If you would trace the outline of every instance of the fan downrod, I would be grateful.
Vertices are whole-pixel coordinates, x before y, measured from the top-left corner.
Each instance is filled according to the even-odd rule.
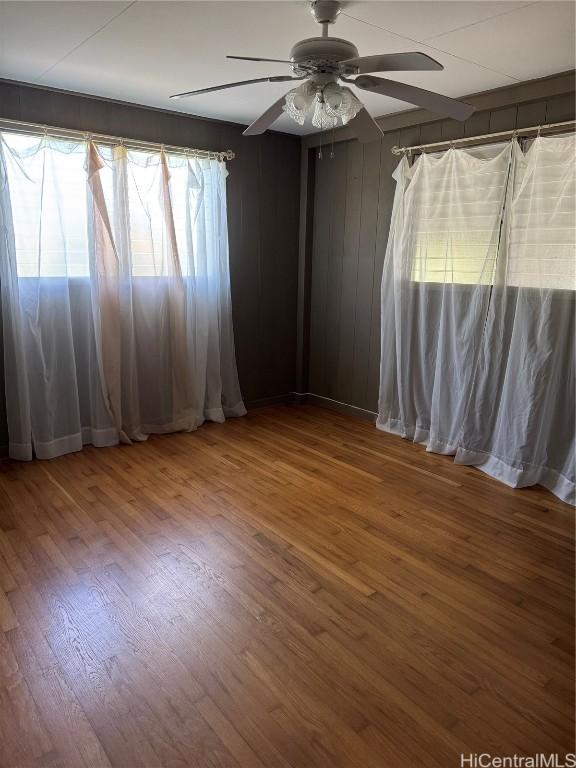
[[[337,0],[313,0],[310,4],[310,10],[316,22],[322,26],[322,37],[328,37],[328,25],[335,23],[342,9],[342,4]]]

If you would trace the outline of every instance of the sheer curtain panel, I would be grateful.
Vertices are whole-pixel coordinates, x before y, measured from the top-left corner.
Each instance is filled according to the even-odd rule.
[[[471,464],[515,488],[540,482],[565,501],[574,502],[574,433],[575,183],[576,139],[572,137],[537,138],[524,153],[516,142],[481,148],[453,149],[438,155],[421,155],[411,168],[404,157],[395,172],[397,188],[382,281],[382,353],[378,428],[424,443],[427,450],[454,455],[457,462]]]
[[[144,439],[152,433],[195,429],[207,419],[221,421],[227,416],[245,414],[237,379],[231,318],[226,213],[225,165],[220,161],[99,145],[89,141],[71,142],[46,136],[40,138],[8,133],[1,134],[1,279],[10,456],[22,459],[47,458],[78,449],[88,442],[99,446]]]
[[[457,462],[476,465],[515,488],[540,483],[564,500],[575,503],[575,346],[576,232],[576,137],[536,138],[525,154],[514,144],[514,173],[510,181],[510,200],[504,221],[499,259],[475,379],[456,457]]]

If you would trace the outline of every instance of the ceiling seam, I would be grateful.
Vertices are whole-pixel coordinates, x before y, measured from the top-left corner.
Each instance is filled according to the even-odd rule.
[[[341,15],[388,33],[402,39],[407,40],[412,43],[423,45],[433,50],[443,53],[456,59],[479,67],[485,70],[501,76],[506,77],[516,82],[521,82],[521,79],[503,72],[491,68],[484,65],[449,52],[425,42],[403,35],[398,34],[392,30],[353,16],[343,11]]]
[[[109,19],[100,27],[71,49],[63,56],[41,73],[38,77],[38,81],[40,81],[51,71],[76,51],[106,28],[114,21],[129,10],[136,4],[137,0],[133,0],[123,8],[119,12]]]
[[[534,0],[533,2],[526,2],[515,8],[488,16],[484,18],[468,24],[448,30],[446,30],[438,35],[426,38],[418,42],[426,42],[426,40],[432,40],[442,36],[466,29],[467,29],[490,20],[521,10],[530,6],[539,4],[538,0]]]

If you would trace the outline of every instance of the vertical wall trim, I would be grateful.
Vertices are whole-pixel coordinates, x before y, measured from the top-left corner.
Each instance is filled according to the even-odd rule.
[[[296,391],[306,391],[308,383],[309,352],[310,312],[311,278],[315,189],[315,150],[301,146],[301,169],[298,268],[297,318],[296,375]]]

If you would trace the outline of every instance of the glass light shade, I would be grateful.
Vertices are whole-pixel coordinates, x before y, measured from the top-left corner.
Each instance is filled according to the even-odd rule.
[[[305,81],[302,85],[288,92],[285,98],[285,103],[282,108],[291,118],[301,125],[305,122],[306,116],[314,101],[316,93],[316,89],[310,81]]]
[[[342,87],[335,83],[329,83],[324,89],[323,94],[327,116],[336,120],[340,119],[343,125],[345,125],[356,116],[358,112],[362,109],[362,105],[349,88]]]
[[[319,94],[317,86],[307,80],[297,88],[293,89],[286,95],[283,110],[300,125],[304,124],[307,114],[313,106],[312,124],[321,130],[335,128],[339,121],[344,125],[354,118],[362,108],[362,104],[354,95],[350,89],[332,82],[327,84]]]
[[[314,107],[314,112],[312,118],[312,122],[313,126],[322,130],[336,128],[338,119],[333,115],[328,114],[326,107],[326,103],[322,101],[316,100]]]

